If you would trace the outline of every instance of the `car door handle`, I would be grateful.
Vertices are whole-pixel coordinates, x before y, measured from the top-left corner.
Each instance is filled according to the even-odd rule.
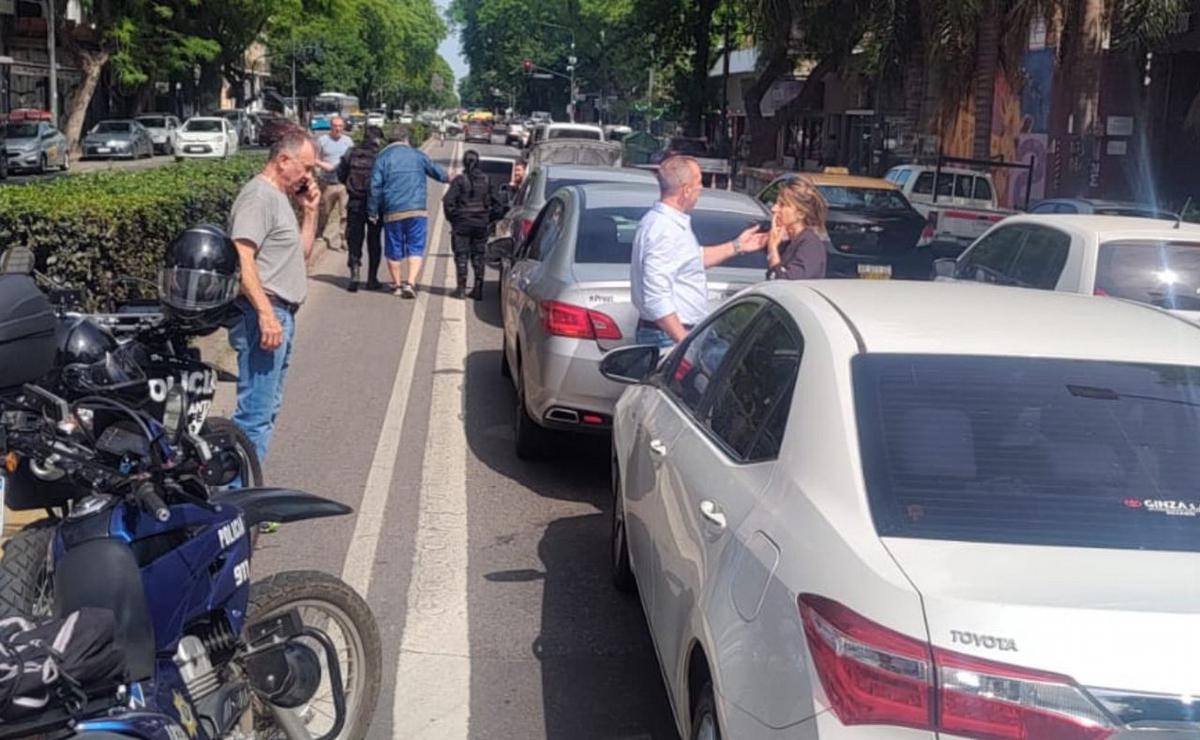
[[[667,446],[660,439],[651,439],[648,444],[651,454],[657,457],[665,457],[667,453]]]
[[[700,512],[702,516],[709,524],[718,529],[722,530],[726,527],[727,523],[726,517],[717,504],[710,500],[702,500],[699,505]]]

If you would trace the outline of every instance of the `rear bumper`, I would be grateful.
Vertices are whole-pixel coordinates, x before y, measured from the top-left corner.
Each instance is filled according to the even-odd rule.
[[[526,345],[529,356],[523,357],[526,397],[530,414],[542,425],[550,428],[602,432],[610,430],[614,405],[626,387],[603,377],[598,369],[603,353],[594,340],[582,340],[559,337],[540,337],[537,345]],[[600,423],[583,421],[586,414],[599,417]],[[562,412],[572,412],[579,417],[578,421],[570,421],[570,413]]]
[[[933,261],[936,257],[931,249],[921,247],[899,255],[854,255],[837,252],[827,252],[826,277],[858,278],[859,265],[885,265],[891,267],[893,278],[926,280],[931,278]]]

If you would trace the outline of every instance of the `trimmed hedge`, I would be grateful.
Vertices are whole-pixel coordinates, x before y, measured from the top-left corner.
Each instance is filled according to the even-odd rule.
[[[0,246],[23,245],[34,251],[40,269],[72,288],[86,288],[90,304],[96,308],[108,298],[123,299],[131,286],[116,284],[115,279],[128,276],[154,281],[167,243],[184,228],[204,222],[223,224],[239,189],[265,165],[265,154],[248,152],[223,161],[186,161],[143,171],[123,171],[72,176],[30,185],[0,187]]]

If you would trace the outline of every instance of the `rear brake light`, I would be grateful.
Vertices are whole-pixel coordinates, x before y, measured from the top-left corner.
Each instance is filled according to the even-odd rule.
[[[1103,740],[1116,731],[1103,711],[1070,677],[998,663],[938,648],[931,650],[927,644],[879,625],[824,597],[802,593],[798,603],[812,660],[833,711],[845,725],[882,724],[905,726],[987,740],[1012,740],[1043,737],[1058,740]]]
[[[600,312],[557,301],[543,301],[540,305],[544,327],[549,335],[587,339],[599,339],[618,340],[623,337],[616,322],[610,317]]]
[[[534,223],[532,219],[522,219],[520,222],[520,238],[522,242],[528,237]]]
[[[929,246],[934,240],[936,236],[937,220],[937,216],[936,212],[931,212],[920,235],[916,246],[920,247]]]

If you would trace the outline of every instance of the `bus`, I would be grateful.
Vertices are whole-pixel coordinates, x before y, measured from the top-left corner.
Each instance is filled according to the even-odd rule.
[[[310,129],[315,130],[324,130],[329,128],[329,119],[333,116],[339,116],[348,122],[351,115],[359,113],[359,102],[358,97],[335,92],[327,92],[316,96],[313,100],[311,108]]]

